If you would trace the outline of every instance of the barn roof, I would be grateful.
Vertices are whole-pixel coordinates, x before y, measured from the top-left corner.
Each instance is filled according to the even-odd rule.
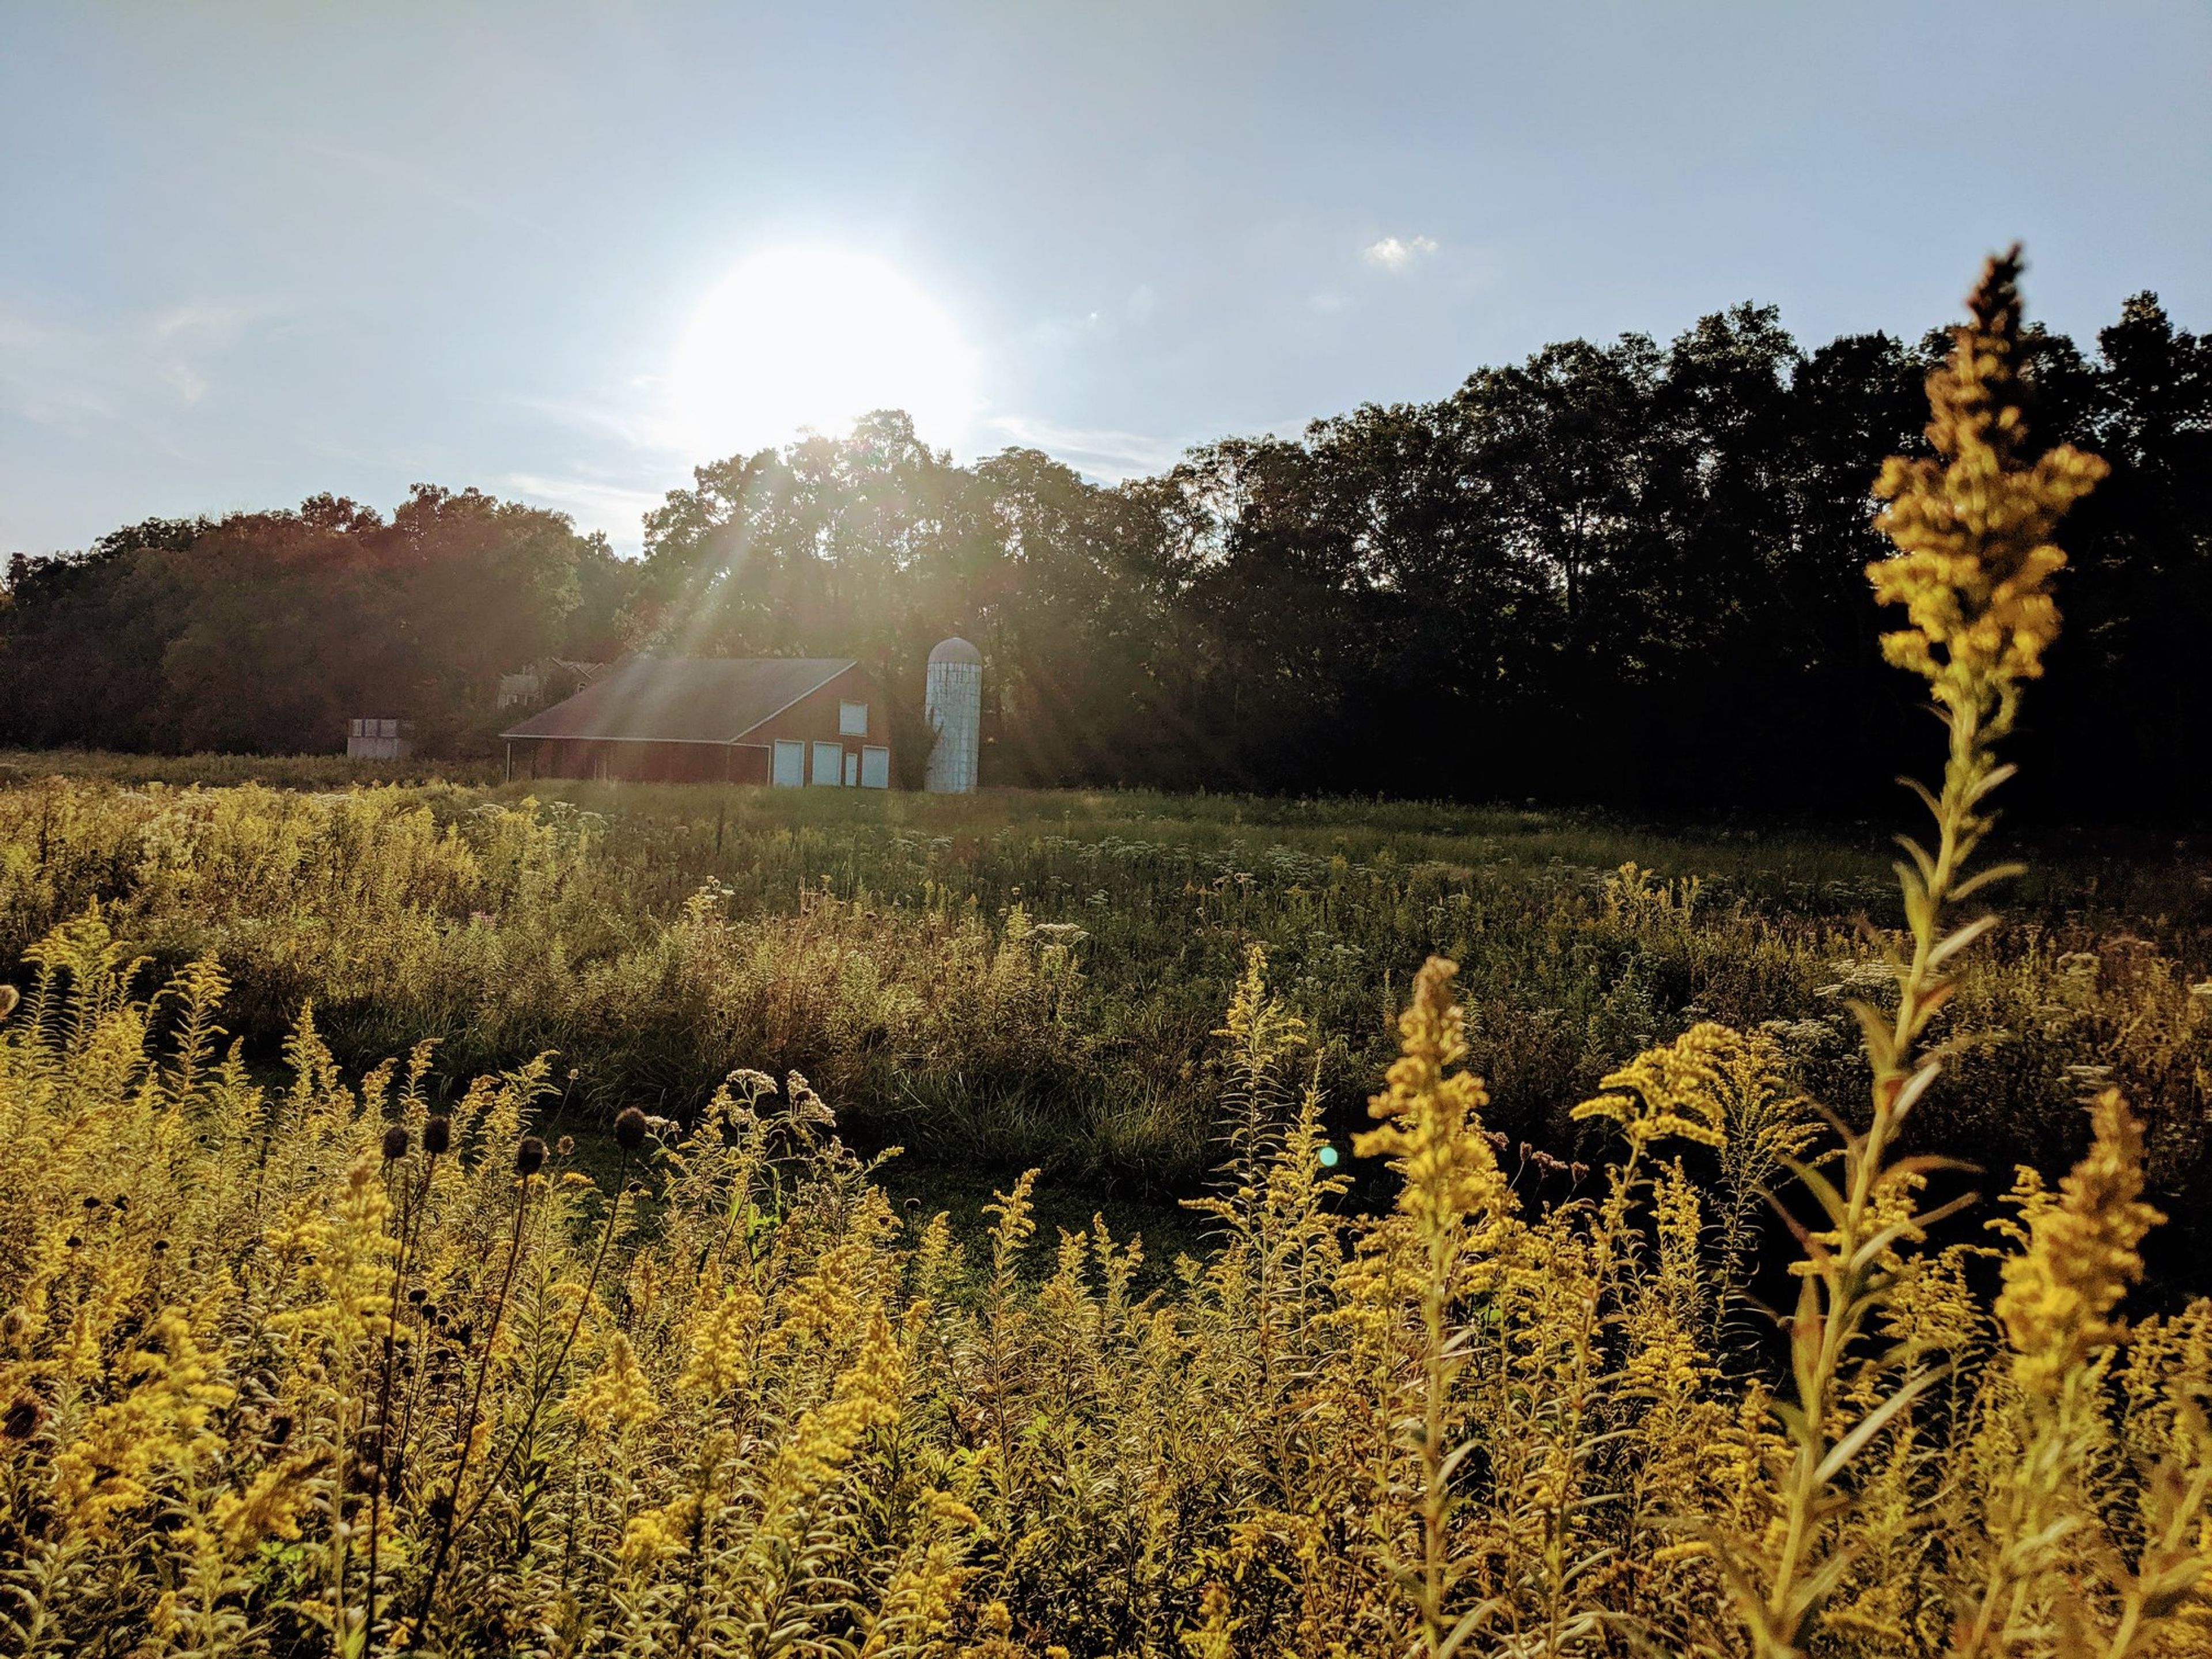
[[[584,690],[501,733],[504,738],[727,743],[733,741],[855,665],[854,659],[798,658],[748,659],[660,658],[638,656],[616,663]]]

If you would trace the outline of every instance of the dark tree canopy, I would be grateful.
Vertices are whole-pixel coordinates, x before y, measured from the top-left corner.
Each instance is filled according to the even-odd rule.
[[[0,622],[0,736],[15,743],[264,750],[332,747],[349,713],[405,714],[433,748],[480,748],[497,728],[496,678],[547,654],[599,659],[625,648],[699,654],[850,654],[879,672],[896,708],[903,763],[920,769],[921,667],[935,640],[963,631],[987,653],[988,780],[1583,800],[1668,811],[1865,808],[1904,744],[1929,740],[1910,684],[1881,665],[1864,567],[1884,550],[1871,529],[1870,486],[1883,456],[1922,447],[1923,378],[1946,342],[1857,335],[1803,351],[1770,308],[1742,304],[1662,344],[1643,336],[1553,345],[1428,404],[1366,405],[1290,438],[1231,438],[1194,450],[1166,474],[1106,488],[1034,450],[1012,449],[965,467],[920,442],[902,414],[705,467],[647,518],[644,558],[625,562],[546,511],[422,486],[391,517],[325,496],[296,510],[119,529],[80,556],[12,562]],[[2047,332],[2028,340],[2040,442],[2075,441],[2107,457],[2113,476],[2069,520],[2061,601],[2069,618],[2021,754],[2040,811],[2067,818],[2178,821],[2212,811],[2212,756],[2190,666],[2212,615],[2212,343],[2180,331],[2145,294],[2087,352]]]

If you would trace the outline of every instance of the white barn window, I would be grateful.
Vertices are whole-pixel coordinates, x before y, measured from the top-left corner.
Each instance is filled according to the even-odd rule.
[[[840,701],[838,730],[841,736],[866,736],[868,729],[868,706],[865,702]]]

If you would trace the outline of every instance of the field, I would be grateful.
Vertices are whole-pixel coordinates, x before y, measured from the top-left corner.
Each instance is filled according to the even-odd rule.
[[[872,1570],[962,1580],[947,1516],[989,1510],[978,1483],[1044,1480],[1071,1457],[1090,1491],[995,1494],[1039,1527],[1097,1527],[1122,1482],[1159,1482],[1165,1447],[1120,1445],[1115,1398],[1114,1368],[1169,1364],[1152,1323],[1188,1297],[1252,1340],[1249,1255],[1294,1249],[1279,1271],[1391,1200],[1378,1159],[1315,1168],[1320,1144],[1344,1154],[1398,1042],[1394,1016],[1431,953],[1457,960],[1469,1071],[1488,1080],[1484,1120],[1516,1205],[1601,1203],[1612,1125],[1573,1111],[1641,1051],[1710,1020],[1762,1040],[1772,1097],[1849,1100],[1865,1083],[1847,1000],[1882,985],[1897,885],[1873,829],[1850,841],[1774,826],[1688,834],[1516,809],[1099,793],[921,796],[363,780],[306,762],[232,763],[204,789],[125,757],[6,757],[0,804],[0,935],[66,1071],[88,1006],[111,1022],[163,981],[184,988],[124,1024],[149,1051],[198,1045],[200,1075],[136,1131],[182,1109],[286,1123],[286,1172],[254,1204],[304,1219],[393,1086],[388,1066],[356,1094],[345,1080],[410,1052],[398,1114],[417,1139],[433,1113],[483,1150],[473,1170],[392,1165],[349,1202],[457,1229],[496,1259],[501,1226],[526,1229],[529,1301],[514,1310],[508,1422],[558,1376],[604,1391],[654,1348],[678,1364],[700,1313],[586,1320],[574,1295],[612,1240],[635,1274],[698,1249],[715,1217],[743,1212],[767,1252],[787,1289],[844,1307],[899,1261],[945,1281],[904,1308],[981,1364],[1018,1365],[1021,1423],[947,1420],[953,1466],[868,1475],[912,1511],[870,1523],[903,1541]],[[2088,1139],[2084,1091],[2118,1083],[2143,1121],[2151,1195],[2183,1219],[2154,1237],[2141,1307],[2177,1313],[2207,1283],[2188,1192],[2205,1182],[2212,1102],[2212,864],[2185,845],[2096,852],[2040,848],[2002,926],[1961,974],[1948,1018],[1972,1034],[1920,1109],[1915,1146],[1970,1149],[2000,1187],[2016,1160],[2057,1177]],[[1096,1653],[1139,1649],[1204,1616],[1195,1540],[1121,1536],[1098,1560],[1052,1532],[1011,1537],[1000,1604]],[[644,1542],[639,1527],[701,1522],[641,1468],[647,1420],[594,1419],[576,1396],[560,1431],[615,1459],[581,1520],[617,1528],[624,1571],[642,1581],[680,1539]],[[1737,1304],[1705,1306],[1715,1343],[1761,1348],[1747,1297],[1787,1296],[1786,1247],[1738,1203]],[[1283,1158],[1297,1158],[1312,1192],[1258,1190],[1296,1215],[1187,1210],[1214,1164]],[[560,1142],[566,1178],[526,1218],[493,1166],[527,1127]],[[782,1407],[793,1434],[852,1387],[829,1330],[743,1363],[799,1368],[830,1395]],[[139,1182],[74,1137],[62,1146],[100,1227]],[[302,1556],[276,1516],[243,1563],[313,1613]],[[74,1090],[168,1090],[179,1068],[79,1055]],[[1036,1389],[1076,1364],[1102,1443],[1079,1448]],[[460,1262],[418,1261],[425,1307],[490,1300],[495,1288]],[[450,1320],[423,1328],[426,1402],[467,1379]],[[266,1437],[269,1416],[228,1382],[196,1432]],[[626,1106],[649,1114],[659,1152],[647,1188],[610,1127]],[[138,1200],[170,1233],[245,1224],[155,1194]],[[1962,1290],[1989,1207],[1935,1232]],[[1260,1408],[1245,1357],[1216,1356],[1238,1421]],[[76,1244],[51,1240],[40,1297],[68,1297]],[[501,1552],[525,1551],[539,1497],[497,1516]],[[500,1611],[506,1641],[551,1616],[543,1600]],[[222,963],[222,1009],[203,1008],[194,962]],[[243,1039],[234,1073],[216,1068],[215,1019]],[[1267,990],[1230,1012],[1259,950]],[[317,1248],[294,1239],[270,1263],[293,1274]],[[1039,1217],[1060,1249],[1014,1249]],[[808,1118],[826,1100],[852,1153]],[[618,1182],[634,1189],[625,1217],[605,1208]],[[43,1150],[17,1178],[53,1178]],[[263,1446],[263,1478],[293,1467]],[[2200,1309],[2173,1340],[2203,1340]]]
[[[1995,261],[1934,398],[1936,461],[1892,463],[1877,594],[1906,609],[1884,653],[1927,683],[1949,746],[1897,861],[1876,829],[1676,832],[1511,809],[1104,794],[921,797],[585,787],[533,796],[477,778],[351,781],[336,763],[194,765],[13,757],[0,796],[0,951],[24,965],[0,1009],[0,1626],[11,1654],[957,1656],[1825,1659],[2190,1659],[2212,1650],[2212,1328],[2199,1203],[2212,1170],[2212,866],[2188,846],[2004,845],[1990,811],[2021,697],[2057,629],[2050,527],[2102,465],[2067,447],[2019,456],[2013,264]]]
[[[1775,1035],[1801,1087],[1824,1100],[1849,1097],[1857,1049],[1844,999],[1881,976],[1881,933],[1899,921],[1891,857],[1870,827],[1857,845],[1775,829],[1674,836],[1530,811],[1133,794],[1017,793],[964,799],[589,785],[484,788],[437,781],[325,793],[46,779],[0,790],[0,950],[9,960],[93,903],[157,975],[214,954],[232,981],[226,1022],[273,1060],[303,1005],[339,1059],[356,1070],[434,1039],[434,1091],[551,1054],[568,1124],[603,1126],[624,1104],[681,1118],[737,1066],[805,1073],[863,1140],[1118,1193],[1191,1192],[1218,1130],[1214,1036],[1250,945],[1264,945],[1279,994],[1319,1036],[1328,1121],[1350,1129],[1389,1056],[1403,990],[1430,954],[1458,961],[1474,1066],[1489,1083],[1492,1127],[1566,1158],[1595,1138],[1567,1114],[1633,1054],[1703,1018]],[[2063,1166],[2080,1148],[2084,1067],[2122,1084],[2148,1124],[2154,1188],[2172,1194],[2207,1175],[2203,1036],[2212,1005],[2191,988],[2212,976],[2212,860],[2184,849],[2094,857],[2047,854],[1960,988],[1960,1024],[1990,1036],[1957,1062],[1926,1108],[1929,1143]]]

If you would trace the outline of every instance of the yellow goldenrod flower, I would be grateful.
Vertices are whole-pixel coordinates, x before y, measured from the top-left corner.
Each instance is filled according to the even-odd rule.
[[[2018,683],[2040,675],[2042,654],[2058,632],[2059,617],[2048,584],[2065,557],[2050,538],[2057,520],[2108,472],[2102,459],[2065,445],[2028,459],[2025,400],[2020,378],[2019,250],[1990,260],[1969,301],[1972,319],[1954,331],[1954,351],[1927,382],[1933,416],[1926,430],[1937,459],[1889,459],[1875,490],[1888,504],[1877,522],[1900,550],[1868,570],[1881,603],[1905,605],[1911,626],[1883,636],[1887,659],[1928,679],[1939,702],[1955,711],[2008,702]]]
[[[575,1418],[590,1433],[605,1436],[653,1421],[659,1413],[659,1404],[627,1335],[618,1331],[611,1335],[603,1364],[578,1390],[570,1405]]]
[[[689,1358],[677,1387],[711,1402],[721,1398],[740,1385],[751,1370],[751,1347],[756,1340],[763,1308],[762,1298],[747,1286],[728,1291],[691,1318],[688,1335]]]
[[[1416,976],[1412,999],[1399,1021],[1402,1054],[1386,1072],[1386,1089],[1370,1101],[1370,1113],[1384,1126],[1356,1136],[1353,1148],[1358,1157],[1389,1156],[1403,1179],[1398,1207],[1421,1226],[1448,1225],[1485,1210],[1510,1206],[1511,1201],[1478,1115],[1489,1099],[1480,1079],[1456,1068],[1467,1055],[1463,1012],[1449,994],[1455,964],[1432,957]]]
[[[2142,1129],[2116,1089],[2107,1088],[2094,1102],[2092,1148],[2063,1182],[2056,1199],[2038,1185],[2017,1189],[2027,1249],[2007,1260],[1996,1311],[2014,1352],[2013,1374],[2030,1395],[2054,1396],[2079,1365],[2125,1336],[2125,1322],[2112,1316],[2129,1285],[2140,1278],[2143,1266],[2137,1248],[2146,1233],[2164,1218],[2142,1200]]]
[[[1647,1050],[1601,1081],[1607,1092],[1574,1108],[1571,1115],[1577,1121],[1599,1116],[1619,1123],[1632,1145],[1639,1149],[1673,1135],[1717,1148],[1727,1139],[1726,1079],[1722,1063],[1742,1045],[1742,1039],[1730,1029],[1711,1023],[1699,1023],[1671,1044]]]

